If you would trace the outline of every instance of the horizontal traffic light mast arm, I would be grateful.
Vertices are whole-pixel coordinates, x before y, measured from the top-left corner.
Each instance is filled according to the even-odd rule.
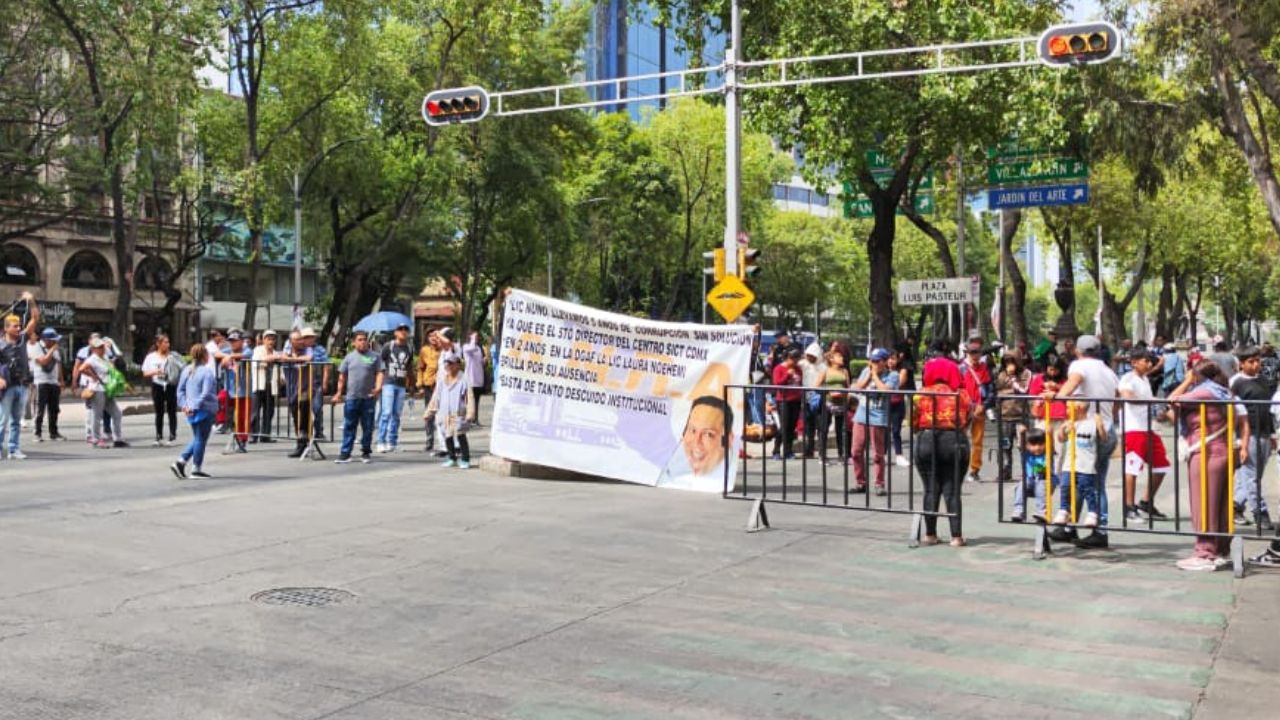
[[[1038,37],[1018,38],[841,53],[827,55],[747,61],[736,63],[740,73],[738,87],[747,90],[928,75],[961,73],[1036,66],[1040,64],[1037,48]],[[928,62],[919,66],[895,69],[867,69],[868,61],[886,61],[922,58]],[[829,74],[804,72],[805,68],[811,69],[838,63],[843,67],[856,62],[856,70]],[[982,52],[992,50],[1005,51],[1005,57],[984,58],[972,56],[974,51]],[[767,79],[751,80],[751,75],[773,75]],[[965,51],[970,51],[970,57],[964,57]]]
[[[587,109],[623,105],[631,103],[723,93],[723,84],[708,85],[715,73],[724,73],[724,64],[719,65],[630,76],[603,80],[589,81],[489,93],[493,116],[514,116],[573,109]],[[662,80],[675,81],[676,87],[666,92],[627,96],[627,87],[629,83],[657,82]],[[573,91],[612,89],[615,98],[583,101],[564,97]],[[689,81],[700,76],[702,80],[701,85]],[[510,102],[513,100],[527,100],[528,104]]]

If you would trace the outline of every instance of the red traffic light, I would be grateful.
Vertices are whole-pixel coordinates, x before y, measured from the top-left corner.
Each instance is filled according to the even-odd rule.
[[[1050,28],[1041,35],[1038,45],[1040,59],[1043,63],[1056,66],[1075,65],[1104,62],[1116,56],[1121,48],[1121,37],[1118,30],[1113,24],[1103,22],[1075,25],[1063,25]]]
[[[429,125],[438,126],[462,122],[472,122],[482,118],[488,113],[489,101],[487,92],[481,87],[472,87],[436,91],[428,94],[424,100],[422,116]]]

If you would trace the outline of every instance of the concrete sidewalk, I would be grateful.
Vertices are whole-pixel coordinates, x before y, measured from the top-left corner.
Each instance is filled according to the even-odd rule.
[[[745,534],[747,503],[618,483],[537,481],[444,469],[419,450],[423,432],[411,422],[402,453],[376,456],[370,465],[288,460],[281,446],[253,446],[246,455],[210,455],[211,482],[178,481],[166,470],[173,449],[94,450],[80,442],[31,444],[27,462],[0,462],[0,718],[186,719],[735,718],[1261,718],[1280,709],[1275,670],[1280,667],[1280,576],[1259,571],[1239,582],[1226,573],[1182,574],[1171,565],[1188,545],[1183,538],[1118,538],[1109,552],[1066,551],[1040,563],[1030,560],[1028,529],[995,523],[994,485],[965,486],[967,548],[906,548],[903,517],[773,506],[774,531]],[[270,605],[252,599],[258,592],[287,587],[331,587],[354,596],[329,606]],[[145,438],[150,418],[128,418],[129,434]]]

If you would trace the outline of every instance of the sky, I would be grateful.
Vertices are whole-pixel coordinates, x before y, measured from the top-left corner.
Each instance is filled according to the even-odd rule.
[[[1101,16],[1101,10],[1098,0],[1073,0],[1072,5],[1067,11],[1066,14],[1069,20],[1076,22],[1099,19]]]

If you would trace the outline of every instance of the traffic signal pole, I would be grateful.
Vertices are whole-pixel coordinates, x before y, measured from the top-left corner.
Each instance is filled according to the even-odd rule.
[[[726,130],[726,224],[723,242],[726,274],[738,274],[737,240],[740,228],[740,187],[741,137],[739,95],[737,84],[737,59],[742,56],[740,41],[741,36],[739,0],[731,0],[730,43],[725,52],[725,76],[724,83]]]

